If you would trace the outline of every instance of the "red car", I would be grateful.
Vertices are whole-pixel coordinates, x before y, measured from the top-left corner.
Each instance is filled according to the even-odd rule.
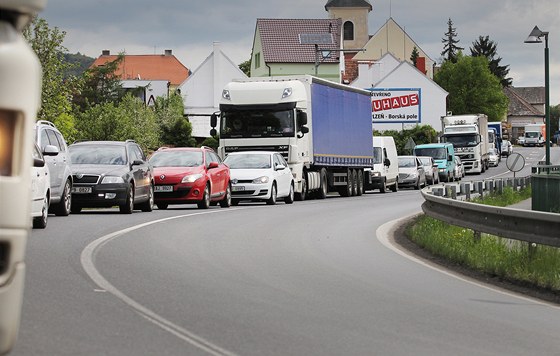
[[[213,150],[208,147],[192,148],[182,147],[180,148],[160,148],[150,157],[149,162],[154,166],[154,177],[155,181],[154,192],[155,203],[159,209],[165,209],[171,204],[187,204],[196,203],[200,209],[206,209],[213,203],[219,203],[221,207],[229,207],[231,203],[230,171],[228,166],[224,164]]]

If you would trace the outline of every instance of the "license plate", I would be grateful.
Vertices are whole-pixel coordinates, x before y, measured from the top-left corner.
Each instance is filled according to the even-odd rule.
[[[172,185],[158,186],[156,184],[154,191],[157,192],[173,192],[173,187]]]
[[[244,191],[245,189],[245,187],[243,186],[232,186],[232,191],[236,192],[237,191]]]
[[[72,189],[72,193],[79,194],[85,194],[92,193],[92,187],[73,187]]]

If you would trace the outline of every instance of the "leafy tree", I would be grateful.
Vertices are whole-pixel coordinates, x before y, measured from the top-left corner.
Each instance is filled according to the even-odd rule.
[[[173,94],[169,98],[159,97],[157,98],[154,106],[156,119],[160,129],[160,141],[165,145],[184,147],[193,147],[196,145],[196,141],[192,136],[192,125],[184,116],[184,107],[182,97],[177,94]]]
[[[81,77],[86,70],[91,66],[95,59],[91,57],[82,54],[79,52],[75,54],[68,53],[64,53],[64,58],[66,62],[72,64],[72,67],[67,70],[65,74],[65,78],[70,77]]]
[[[72,66],[64,60],[64,54],[67,50],[63,45],[66,32],[60,30],[56,27],[50,29],[45,19],[35,17],[29,25],[24,29],[23,34],[25,38],[39,58],[42,68],[42,83],[41,106],[37,115],[37,119],[51,121],[56,125],[68,141],[72,140],[75,135],[74,122],[74,117],[72,111],[72,95],[76,82],[74,77],[64,78],[65,74]]]
[[[419,58],[419,52],[416,46],[415,45],[412,51],[410,59],[414,66],[416,67],[417,63],[417,59]]]
[[[246,61],[245,61],[238,65],[239,68],[249,77],[250,77],[251,61],[251,59],[250,59]]]
[[[493,40],[489,40],[489,36],[479,36],[478,40],[474,42],[473,41],[473,45],[470,49],[472,56],[483,56],[487,58],[489,64],[489,68],[491,72],[499,78],[501,83],[503,87],[511,86],[512,82],[512,78],[506,78],[509,72],[509,65],[504,66],[500,66],[500,62],[502,58],[497,56],[497,45]]]
[[[508,100],[502,89],[499,79],[490,72],[487,59],[484,56],[474,57],[459,55],[456,63],[449,61],[444,62],[439,71],[435,74],[434,79],[442,88],[449,92],[447,109],[455,114],[462,114],[483,113],[489,116],[489,121],[500,121],[507,114]]]
[[[119,66],[124,59],[124,54],[119,54],[115,60],[109,61],[102,66],[97,66],[86,70],[82,76],[81,91],[79,95],[76,95],[74,102],[82,112],[89,106],[111,102],[118,102],[121,98],[123,94],[121,79],[116,73]]]
[[[553,134],[558,131],[560,130],[559,126],[560,122],[560,104],[559,104],[555,106],[550,106],[549,114],[550,116],[550,122],[551,134]]]
[[[215,136],[217,137],[209,137],[204,140],[201,145],[203,146],[207,146],[212,148],[215,150],[217,150],[219,146],[219,137]]]
[[[450,17],[447,22],[448,28],[447,33],[443,34],[446,36],[441,40],[444,45],[444,50],[440,53],[446,60],[455,63],[457,59],[458,53],[464,49],[456,44],[460,41],[456,39],[457,35],[456,28],[453,27],[453,23]]]
[[[437,142],[437,134],[436,130],[429,125],[419,125],[410,129],[406,129],[401,131],[391,130],[380,131],[374,130],[374,136],[392,136],[394,139],[398,155],[407,155],[412,153],[405,149],[406,144],[411,137],[417,145],[419,144],[432,143]]]

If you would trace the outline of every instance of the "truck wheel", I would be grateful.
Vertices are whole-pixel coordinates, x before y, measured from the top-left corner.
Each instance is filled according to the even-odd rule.
[[[364,176],[362,171],[358,170],[356,171],[357,175],[356,174],[357,182],[357,196],[361,196],[364,192],[364,183],[363,178]]]
[[[307,176],[306,172],[303,172],[302,181],[301,183],[302,187],[302,191],[299,193],[295,194],[295,199],[298,201],[302,201],[306,200],[307,196]]]
[[[357,196],[357,181],[358,179],[356,170],[352,170],[350,171],[351,179],[351,196]]]
[[[323,167],[320,172],[320,188],[317,197],[319,199],[325,199],[327,196],[328,191],[327,174],[325,169]]]
[[[398,184],[396,181],[392,186],[391,188],[392,192],[397,192],[398,190]]]

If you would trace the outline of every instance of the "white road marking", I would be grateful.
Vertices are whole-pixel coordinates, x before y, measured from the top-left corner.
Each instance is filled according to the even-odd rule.
[[[524,295],[505,290],[491,285],[482,283],[441,267],[439,265],[428,263],[421,259],[412,255],[400,248],[394,245],[392,241],[392,237],[398,226],[421,213],[417,213],[388,222],[380,226],[376,231],[377,239],[386,247],[398,254],[414,262],[454,278],[470,284],[502,294],[537,304],[550,307],[560,310],[560,306],[540,300],[528,297]]]
[[[85,271],[88,275],[100,288],[94,291],[105,291],[110,293],[124,302],[131,307],[140,315],[161,328],[171,333],[190,344],[212,355],[219,356],[234,356],[235,354],[218,346],[207,340],[173,323],[140,304],[119,290],[107,281],[99,272],[96,268],[94,262],[95,255],[99,248],[113,239],[141,228],[151,225],[171,220],[194,216],[222,212],[226,210],[215,210],[170,217],[152,221],[117,231],[99,238],[93,241],[85,247],[81,254],[81,263]],[[239,210],[247,208],[238,208],[231,211]]]

